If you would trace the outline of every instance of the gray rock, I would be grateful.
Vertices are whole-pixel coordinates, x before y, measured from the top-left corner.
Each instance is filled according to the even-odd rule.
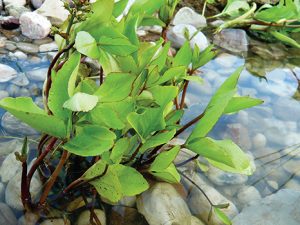
[[[194,216],[192,216],[191,219],[191,225],[205,225],[201,220]]]
[[[0,176],[3,183],[6,183],[10,181],[17,173],[22,167],[21,163],[20,162],[16,160],[16,157],[14,153],[10,153],[5,159],[2,164],[0,170]]]
[[[9,96],[14,97],[19,96],[20,87],[18,87],[18,86],[14,84],[11,84],[7,86],[6,90],[9,94]]]
[[[191,214],[185,202],[176,190],[171,184],[167,183],[157,183],[151,187],[151,188],[140,195],[137,199],[137,207],[139,212],[144,215],[149,225],[170,225],[174,224],[187,225],[191,225]]]
[[[246,52],[248,51],[248,46],[249,44],[247,35],[245,31],[241,29],[223,29],[222,31],[214,35],[213,39],[213,43],[225,49],[235,53]]]
[[[233,220],[233,225],[276,225],[296,225],[300,224],[300,210],[299,206],[300,196],[300,192],[292,190],[287,189],[283,189],[272,195],[258,201],[243,209],[240,214],[236,216]]]
[[[267,140],[265,136],[266,135],[264,135],[261,133],[257,133],[252,139],[253,147],[259,149],[264,148],[266,146]]]
[[[21,89],[20,87],[19,94],[17,97],[23,96],[26,97],[30,97],[31,95],[31,94],[27,88],[22,87]]]
[[[235,63],[237,62],[238,58],[237,56],[231,54],[225,53],[221,53],[215,60],[216,63],[223,67],[228,68],[232,68]]]
[[[228,128],[225,133],[223,137],[224,139],[227,138],[231,139],[237,144],[244,150],[250,150],[252,146],[252,144],[251,140],[249,136],[248,130],[246,127],[239,123],[235,123],[233,124],[228,124],[227,126]]]
[[[48,18],[53,25],[61,25],[67,18],[69,14],[69,12],[64,8],[63,3],[62,1],[58,0],[45,0],[43,4],[36,10],[37,13]]]
[[[0,182],[0,202],[3,202],[4,195],[5,191],[5,185],[4,184]]]
[[[37,69],[27,72],[26,74],[29,79],[33,81],[45,81],[45,80],[47,76],[48,68],[39,68],[41,69]]]
[[[38,221],[39,217],[37,214],[31,213],[27,212],[29,213],[26,213],[22,216],[19,218],[18,223],[17,225],[36,225],[37,221]]]
[[[7,65],[3,64],[0,64],[0,83],[7,82],[11,80],[17,76],[17,71],[11,67]]]
[[[0,100],[9,96],[9,93],[7,91],[1,90],[0,91]]]
[[[23,35],[32,39],[41,39],[46,37],[50,33],[51,25],[51,24],[47,18],[34,12],[27,12],[22,14],[19,20],[21,29]]]
[[[297,112],[300,112],[300,106],[299,102],[291,98],[280,97],[275,101],[273,102],[275,103],[274,106],[273,110],[274,114],[277,118],[281,120],[288,121],[290,120],[295,121],[300,120],[300,114]]]
[[[11,83],[15,84],[16,85],[21,87],[26,86],[29,84],[29,80],[28,79],[24,73],[19,73],[17,77],[12,80]]]
[[[183,7],[177,12],[173,20],[173,24],[175,25],[184,24],[188,24],[193,26],[197,28],[201,28],[206,27],[206,18],[203,16],[197,13],[192,9],[187,7]]]
[[[76,221],[76,225],[90,225],[90,212],[91,211],[87,210],[83,212],[82,212],[78,218],[77,223]],[[95,209],[94,211],[101,223],[101,225],[106,225],[106,219],[105,214],[102,210],[98,209]]]
[[[45,0],[31,0],[31,2],[32,6],[36,9],[40,8],[41,6]]]
[[[43,44],[39,46],[39,52],[43,52],[56,51],[58,50],[58,46],[57,46],[56,42],[50,42],[52,43]]]
[[[15,18],[19,19],[21,15],[25,12],[29,12],[31,11],[27,8],[23,6],[13,5],[12,4],[5,7],[5,8],[9,15],[14,17]]]
[[[176,48],[180,47],[185,43],[186,39],[185,33],[188,32],[188,39],[191,39],[190,42],[191,47],[194,48],[195,45],[198,45],[199,48],[202,52],[209,44],[209,42],[205,36],[201,31],[197,31],[197,30],[194,26],[185,24],[180,24],[171,28],[167,33],[167,38],[172,42],[172,46]]]
[[[11,209],[5,204],[0,202],[0,218],[1,224],[10,225],[16,225],[17,223],[17,219]]]
[[[69,220],[68,219],[64,219],[60,218],[62,219],[48,219],[42,222],[40,225],[69,225],[71,224]]]
[[[248,177],[249,176],[236,173],[232,173],[226,172],[217,168],[210,166],[209,171],[208,169],[207,175],[210,181],[216,185],[222,186],[227,185],[238,185],[246,183],[248,179]]]
[[[29,43],[21,42],[16,44],[17,48],[24,52],[29,53],[38,53],[39,49],[40,48],[36,45]]]
[[[22,145],[23,145],[21,141],[17,139],[13,139],[11,140],[1,141],[0,144],[0,156],[4,156],[16,151],[20,151],[22,149]]]
[[[5,131],[11,134],[18,135],[27,135],[25,136],[37,135],[38,133],[38,132],[26,124],[22,122],[15,117],[11,114],[7,112],[2,116],[1,124]]]
[[[261,196],[259,192],[255,187],[251,186],[246,186],[241,189],[240,189],[238,194],[237,197],[241,208],[242,208],[246,205],[248,205],[253,202],[258,201],[261,199]]]
[[[13,56],[17,58],[18,59],[22,60],[26,60],[27,59],[27,55],[24,53],[20,51],[17,51],[13,53]]]
[[[26,4],[26,0],[3,0],[4,5],[6,6],[10,5],[21,6],[25,6]]]
[[[49,37],[46,37],[42,39],[37,39],[33,41],[34,44],[39,45],[47,44],[53,42],[53,39]]]
[[[10,51],[13,51],[17,49],[16,44],[14,42],[8,41],[5,43],[5,48]]]
[[[23,210],[23,207],[20,194],[21,192],[21,171],[14,176],[15,177],[10,178],[10,180],[6,188],[5,193],[5,200],[8,205],[12,208],[18,210]],[[31,196],[34,201],[38,198],[42,189],[42,183],[39,178],[35,175],[32,179],[30,187]]]
[[[230,218],[232,218],[238,214],[238,211],[236,207],[230,200],[226,198],[214,188],[207,183],[208,182],[199,175],[195,173],[191,176],[189,176],[206,194],[210,200],[214,204],[221,204],[228,203],[229,207],[221,210]],[[187,191],[189,192],[188,201],[189,206],[191,210],[192,214],[196,216],[208,224],[208,218],[211,206],[206,198],[200,190],[196,186],[192,185]],[[219,225],[223,224],[214,213],[210,220],[210,224]]]

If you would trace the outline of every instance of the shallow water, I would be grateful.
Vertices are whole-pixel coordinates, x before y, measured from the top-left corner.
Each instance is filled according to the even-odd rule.
[[[243,206],[239,199],[239,191],[245,186],[251,185],[258,189],[261,196],[266,196],[282,188],[291,188],[300,191],[300,146],[300,131],[300,106],[298,90],[298,82],[294,75],[297,74],[300,78],[300,67],[293,68],[283,67],[267,72],[266,78],[259,77],[251,75],[247,70],[243,71],[240,78],[238,91],[240,95],[248,95],[264,100],[264,104],[232,115],[223,116],[209,135],[216,139],[231,138],[244,150],[253,156],[257,171],[250,177],[240,176],[218,171],[205,174],[213,185],[230,200],[237,204],[240,210]],[[204,109],[213,93],[230,74],[237,68],[245,64],[244,58],[226,53],[221,53],[218,57],[203,67],[199,73],[204,79],[204,84],[191,83],[187,95],[187,102],[188,110],[182,122],[186,122],[200,114]],[[0,90],[8,91],[11,98],[25,95],[33,98],[36,103],[42,105],[41,93],[43,82],[30,80],[29,84],[19,87],[12,82],[0,83]],[[30,128],[17,122],[13,123],[9,120],[5,120],[4,110],[0,110],[1,123],[0,130],[0,135],[21,137],[28,135],[37,138],[37,134]],[[13,60],[6,58],[0,58],[0,63],[9,65],[21,73],[25,73],[48,68],[49,62],[45,57],[41,56],[42,60],[36,63],[32,61]],[[0,138],[0,144],[9,140]],[[2,192],[0,199],[4,201]],[[181,136],[186,137],[188,132]],[[19,141],[17,146],[21,146]]]

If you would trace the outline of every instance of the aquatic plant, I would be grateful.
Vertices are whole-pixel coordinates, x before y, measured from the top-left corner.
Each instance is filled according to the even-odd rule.
[[[8,111],[16,117],[42,133],[35,159],[31,168],[27,170],[28,160],[26,138],[22,151],[16,155],[23,165],[21,198],[25,209],[32,211],[45,209],[60,199],[68,200],[67,196],[83,193],[87,196],[93,196],[97,192],[101,199],[115,204],[125,196],[134,196],[140,194],[149,188],[149,180],[160,180],[172,183],[180,183],[180,175],[173,162],[182,147],[187,148],[198,154],[191,161],[201,157],[214,166],[226,171],[250,175],[252,171],[249,158],[232,140],[215,140],[207,136],[218,120],[222,115],[235,113],[246,108],[261,104],[261,100],[237,95],[237,84],[242,68],[237,69],[220,87],[214,94],[204,112],[185,124],[180,122],[185,112],[185,102],[187,89],[190,82],[201,82],[201,77],[196,74],[198,69],[211,60],[217,54],[211,45],[201,53],[197,46],[192,50],[188,41],[173,55],[170,50],[170,45],[164,34],[178,1],[150,0],[136,1],[126,16],[119,18],[127,4],[127,0],[122,0],[116,3],[112,0],[99,0],[92,4],[88,1],[76,0],[66,6],[70,13],[69,18],[60,29],[53,30],[56,40],[61,46],[59,51],[52,61],[44,87],[44,99],[45,109],[40,109],[29,97],[7,98],[0,100],[0,106]],[[139,26],[156,24],[163,26],[162,38],[155,42],[144,42],[139,40],[136,31]],[[54,168],[47,177],[42,171],[44,189],[38,201],[33,201],[29,190],[34,173],[50,167]],[[101,65],[98,76],[89,76],[85,62],[86,57],[98,61]],[[168,143],[194,124],[192,131],[183,145]],[[213,205],[216,213],[225,218],[219,209],[227,205]],[[60,191],[52,191],[59,179]],[[51,202],[46,202],[51,191]],[[158,10],[159,17],[154,16]]]

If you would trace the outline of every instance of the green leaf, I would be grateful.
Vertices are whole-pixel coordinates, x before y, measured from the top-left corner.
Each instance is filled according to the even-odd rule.
[[[186,41],[182,47],[179,50],[174,58],[173,65],[174,67],[179,66],[183,66],[188,67],[190,65],[192,57],[192,50],[188,41]]]
[[[100,87],[100,88],[93,94],[98,96],[100,102],[105,102],[120,101],[128,97],[131,92],[132,88],[132,85],[136,77],[134,75],[126,73],[109,73],[107,77],[104,82]]]
[[[81,31],[77,33],[75,41],[75,47],[79,53],[80,52],[82,54],[87,56],[93,59],[98,59],[100,55],[97,45],[97,43],[93,37],[88,33],[84,31]]]
[[[192,76],[186,76],[185,75],[184,80],[186,80],[190,81],[195,82],[201,85],[201,83],[202,85],[204,81],[203,80],[199,75],[194,75]]]
[[[140,26],[152,26],[157,25],[163,27],[165,27],[165,23],[163,21],[156,17],[151,15],[145,15],[142,20],[140,24]]]
[[[155,56],[156,54],[159,50],[163,42],[163,40],[161,39],[154,44],[146,42],[147,43],[143,42],[140,43],[140,47],[138,53],[138,60],[139,64],[138,65],[139,71],[141,71],[145,69],[145,67],[151,63],[151,61],[156,59]]]
[[[70,57],[63,66],[57,73],[52,75],[52,84],[49,92],[48,105],[49,108],[53,114],[61,119],[66,120],[70,117],[71,112],[67,109],[63,108],[63,104],[69,99],[69,97],[73,95],[75,89],[75,85],[80,62],[80,55],[77,51],[70,56]]]
[[[165,109],[166,105],[173,101],[173,99],[177,96],[178,92],[178,87],[174,86],[156,86],[148,89],[152,94],[157,104],[158,103],[161,107],[163,109]]]
[[[161,180],[164,181],[171,183],[179,183],[180,181],[180,175],[177,170],[174,164],[172,162],[167,168],[162,171],[152,171],[151,174]]]
[[[92,95],[98,88],[97,83],[96,85],[95,81],[88,79],[83,79],[78,85],[76,88],[75,92],[78,93],[76,92],[81,92]]]
[[[213,59],[216,56],[217,52],[218,51],[213,50],[213,45],[208,46],[204,51],[200,52],[198,45],[195,45],[193,54],[192,59],[192,65],[193,69],[197,69],[203,66]]]
[[[63,148],[72,153],[78,155],[87,157],[88,156],[95,156],[100,155],[104,152],[109,150],[113,145],[114,143],[114,139],[116,138],[115,134],[108,129],[104,127],[94,125],[90,125],[88,126],[84,126],[80,132],[73,138],[65,144],[64,143]]]
[[[241,67],[240,67],[224,82],[211,99],[209,103],[204,112],[204,115],[196,125],[196,126],[187,140],[187,143],[196,138],[203,137],[205,137],[208,133],[214,126],[223,113],[229,102],[232,98],[236,92],[236,87],[238,80],[240,74],[243,68]]]
[[[87,112],[91,110],[97,105],[98,101],[98,97],[93,95],[91,95],[84,93],[78,92],[64,103],[63,106],[63,107],[68,109],[74,112]]]
[[[141,193],[145,191],[149,188],[149,185],[145,178],[136,170],[133,168],[119,164],[117,165],[113,165],[112,168],[116,173],[120,182],[122,190],[122,194],[125,196],[134,196]]]
[[[151,15],[152,14],[157,10],[164,4],[164,0],[138,0],[140,1],[135,1],[135,2],[132,6],[130,10],[130,12],[134,14],[144,12]]]
[[[232,223],[228,217],[227,217],[225,213],[218,208],[214,207],[214,212],[219,219],[225,224],[227,225],[231,225]]]
[[[242,96],[244,97],[233,97],[229,102],[223,113],[225,114],[234,113],[235,113],[241,110],[255,106],[256,106],[263,103],[263,101],[259,99],[257,99],[251,98],[247,96]]]
[[[167,42],[162,48],[157,55],[157,57],[149,64],[151,65],[158,66],[158,70],[161,71],[165,66],[171,44],[170,42]]]
[[[216,140],[206,137],[204,138],[199,138],[195,139],[187,144],[186,147],[196,153],[208,159],[208,160],[212,165],[221,169],[225,171],[244,174],[251,175],[253,171],[251,167],[249,158],[235,143],[230,140]]]
[[[176,132],[175,128],[174,130],[164,132],[156,134],[157,135],[152,136],[148,139],[146,141],[142,146],[140,149],[140,152],[143,153],[148,150],[148,149],[153,148],[158,146],[169,142],[174,136]]]
[[[107,165],[104,161],[100,160],[98,161],[94,164],[82,175],[82,179],[85,180],[90,180],[95,178],[96,177],[103,175],[106,169]]]
[[[130,124],[139,135],[141,138],[143,143],[145,142],[147,138],[152,132],[157,131],[164,129],[166,125],[164,120],[163,113],[161,109],[162,108],[147,108],[143,113],[139,114],[135,112],[130,113],[127,118]]]
[[[138,50],[138,49],[136,46],[132,45],[128,39],[120,38],[112,38],[103,36],[103,37],[100,38],[99,43],[99,47],[105,51],[109,52],[108,53],[120,56],[125,56],[129,55]]]
[[[214,17],[218,17],[227,15],[231,17],[236,17],[242,14],[242,13],[250,10],[250,6],[249,5],[246,1],[238,0],[231,0],[230,2],[229,0],[226,6],[223,11],[219,14],[214,16]]]
[[[31,98],[23,97],[17,98],[5,98],[0,101],[0,107],[8,111],[17,118],[23,122],[27,123],[29,125],[33,128],[39,131],[50,135],[56,137],[61,138],[65,138],[67,135],[67,130],[64,121],[55,116],[48,115],[46,112],[34,104]]]
[[[167,70],[160,78],[156,84],[157,85],[164,83],[171,80],[180,78],[185,77],[186,73],[186,67],[184,66],[179,66],[177,67],[173,67]]]
[[[277,39],[293,47],[300,48],[300,44],[298,42],[291,38],[279,32],[275,31],[270,31],[270,35],[271,34]]]
[[[167,115],[166,120],[167,125],[173,125],[177,123],[182,117],[184,113],[184,110],[176,110]]]
[[[115,2],[113,10],[113,16],[116,17],[120,16],[122,14],[128,3],[128,0],[119,0],[121,1]]]
[[[130,146],[130,142],[129,138],[122,138],[118,140],[112,150],[110,156],[110,160],[111,158],[112,162],[117,164],[121,162],[123,157],[126,152],[128,152]]]

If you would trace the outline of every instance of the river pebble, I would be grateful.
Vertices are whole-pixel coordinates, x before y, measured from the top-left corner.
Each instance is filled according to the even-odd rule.
[[[29,80],[36,81],[43,81],[41,82],[45,81],[45,80],[47,76],[48,68],[39,68],[41,69],[37,69],[27,72],[26,74]]]
[[[7,82],[11,80],[17,76],[17,71],[11,67],[7,65],[3,64],[0,64],[0,83]]]
[[[77,220],[76,225],[90,225],[90,211],[88,210],[86,210],[80,214]],[[105,214],[102,210],[98,209],[94,209],[94,212],[100,221],[101,223],[101,225],[106,225],[106,219]]]
[[[17,48],[26,53],[38,53],[39,49],[40,48],[36,45],[30,43],[20,42],[18,43],[16,43]]]
[[[16,225],[17,223],[17,219],[14,214],[12,210],[5,204],[0,202],[0,218],[1,224],[6,225]]]
[[[188,7],[183,7],[177,12],[173,20],[173,24],[175,25],[184,24],[188,24],[193,26],[197,28],[202,28],[206,26],[206,18],[203,16],[197,13],[192,9]]]

